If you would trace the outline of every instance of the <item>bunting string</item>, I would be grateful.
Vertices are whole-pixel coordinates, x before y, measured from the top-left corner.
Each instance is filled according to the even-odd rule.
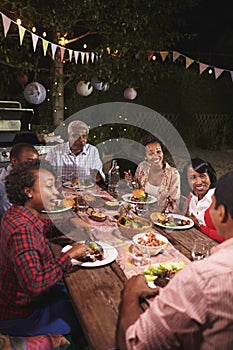
[[[73,58],[77,65],[79,58],[82,64],[91,62],[92,63],[97,62],[99,58],[101,58],[103,50],[102,49],[100,54],[92,52],[84,52],[70,49],[66,49],[65,47],[51,42],[39,36],[20,25],[19,25],[4,14],[0,11],[2,19],[4,33],[4,37],[6,38],[12,22],[13,23],[18,26],[19,38],[20,45],[22,46],[26,31],[31,34],[33,50],[35,53],[39,40],[43,43],[42,44],[44,56],[46,56],[49,46],[50,46],[53,60],[58,49],[60,51],[60,60],[63,61],[66,53],[68,54],[69,61],[71,62]],[[209,68],[213,69],[215,79],[219,78],[223,72],[228,72],[233,83],[233,70],[228,70],[220,67],[216,67],[207,63],[201,62],[176,51],[148,51],[147,56],[148,62],[154,59],[156,52],[161,56],[162,62],[166,61],[167,57],[171,52],[172,56],[172,61],[175,62],[179,57],[183,57],[185,60],[185,68],[187,69],[194,63],[198,64],[199,68],[199,75],[203,74],[206,69]]]
[[[22,46],[26,31],[31,35],[33,51],[35,52],[38,44],[39,40],[42,42],[43,52],[44,56],[46,56],[49,46],[51,47],[52,58],[54,59],[56,54],[57,50],[60,50],[60,60],[63,61],[66,53],[68,53],[69,60],[71,63],[73,56],[77,65],[79,56],[81,57],[81,62],[82,64],[90,62],[93,63],[98,60],[98,54],[91,52],[83,52],[70,49],[67,49],[63,46],[53,43],[38,35],[32,32],[21,25],[18,24],[14,21],[1,12],[3,26],[4,36],[6,38],[9,30],[12,23],[18,26],[19,40],[20,46]]]

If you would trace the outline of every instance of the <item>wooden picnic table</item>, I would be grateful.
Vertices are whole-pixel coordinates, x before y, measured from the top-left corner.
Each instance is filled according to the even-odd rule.
[[[116,261],[104,266],[91,268],[74,266],[71,272],[65,275],[64,279],[70,294],[76,313],[88,342],[90,349],[97,350],[109,350],[117,349],[116,344],[116,333],[118,316],[122,290],[127,277]],[[192,248],[194,239],[200,237],[210,243],[211,247],[219,244],[213,240],[194,228],[183,230],[173,230],[156,227],[156,230],[169,239],[169,242],[187,258],[191,259],[190,253]],[[64,246],[70,243],[70,238],[65,235],[51,240],[51,245],[52,249],[55,254]],[[79,231],[84,240],[86,239],[86,232],[81,230]]]

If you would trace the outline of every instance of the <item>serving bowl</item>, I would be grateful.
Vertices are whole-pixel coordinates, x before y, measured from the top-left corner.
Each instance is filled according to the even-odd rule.
[[[141,251],[145,251],[145,247],[146,248],[151,257],[156,255],[164,249],[168,243],[168,239],[162,235],[161,234],[150,231],[151,232],[145,232],[134,235],[132,239],[134,243]]]
[[[124,236],[130,239],[137,233],[148,232],[152,229],[152,224],[150,220],[142,217],[138,217],[137,215],[133,215],[129,218],[126,216],[122,216],[117,220],[117,224],[119,229]]]

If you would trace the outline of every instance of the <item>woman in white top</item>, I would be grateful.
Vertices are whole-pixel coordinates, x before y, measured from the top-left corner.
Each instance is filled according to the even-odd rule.
[[[219,242],[221,242],[225,239],[217,233],[216,229],[213,224],[210,215],[210,209],[212,201],[212,196],[215,191],[216,177],[216,173],[210,163],[202,159],[198,158],[192,158],[191,162],[187,163],[183,170],[182,183],[184,186],[188,181],[189,187],[189,192],[191,188],[191,191],[188,196],[188,205],[186,215],[194,221],[195,227],[205,234]]]
[[[162,144],[156,137],[152,137],[144,140],[145,152],[145,160],[140,163],[137,168],[135,174],[134,179],[145,192],[156,197],[160,204],[163,209],[166,204],[167,198],[169,197],[169,201],[173,203],[173,209],[176,207],[175,203],[179,202],[180,194],[180,176],[178,170],[174,167],[170,166],[164,159],[164,148]],[[130,171],[125,173],[125,177],[126,181],[130,181]],[[172,209],[170,206],[170,212]]]

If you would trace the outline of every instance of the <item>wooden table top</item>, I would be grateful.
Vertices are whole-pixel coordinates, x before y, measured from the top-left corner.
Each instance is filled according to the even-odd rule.
[[[127,278],[118,264],[115,261],[107,265],[100,267],[89,268],[79,267],[73,267],[72,271],[65,275],[64,279],[70,294],[76,313],[88,342],[91,349],[98,350],[111,350],[116,349],[116,333],[119,307],[121,298],[121,291]],[[171,244],[190,260],[190,254],[194,239],[200,237],[209,242],[211,247],[219,244],[213,240],[194,228],[183,230],[173,230],[156,227],[156,230],[166,237],[167,237]],[[62,236],[51,241],[51,247],[55,254],[60,251],[62,246],[70,243],[67,236]]]

